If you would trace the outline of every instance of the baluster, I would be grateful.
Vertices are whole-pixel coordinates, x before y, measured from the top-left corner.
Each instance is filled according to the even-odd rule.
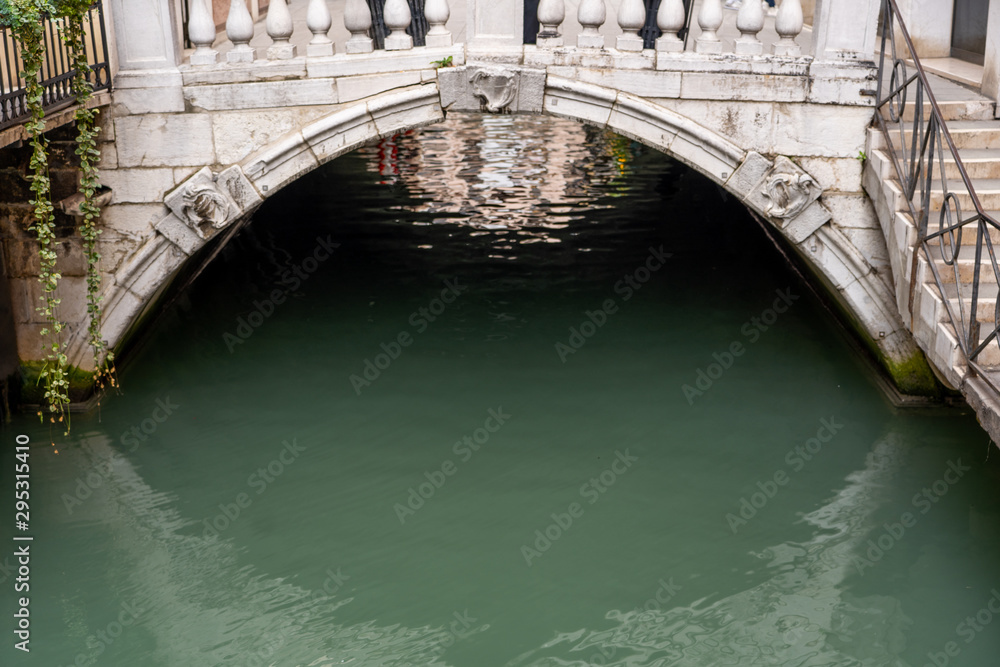
[[[270,0],[266,22],[266,31],[274,43],[267,50],[267,56],[269,60],[281,60],[294,58],[297,53],[296,47],[288,42],[293,32],[293,25],[292,18],[285,0]]]
[[[618,24],[625,33],[617,37],[616,49],[626,51],[641,51],[643,47],[643,39],[638,32],[644,27],[646,18],[646,10],[643,0],[622,0],[617,15]]]
[[[745,0],[739,10],[736,25],[742,36],[735,40],[735,53],[743,55],[756,55],[763,53],[763,46],[757,35],[764,27],[764,11],[762,3],[755,0]]]
[[[424,15],[430,27],[425,37],[425,44],[429,47],[441,47],[452,46],[452,33],[446,29],[446,24],[450,17],[450,9],[447,0],[427,0],[424,7]]]
[[[774,44],[773,51],[775,55],[784,56],[796,56],[801,55],[801,49],[795,41],[795,37],[799,35],[803,28],[803,14],[800,0],[782,0],[775,19],[775,28],[781,39]]]
[[[563,45],[563,39],[559,31],[559,27],[565,18],[565,5],[564,0],[540,0],[537,11],[537,16],[540,26],[536,41],[537,47],[558,47]]]
[[[190,64],[195,65],[211,65],[217,62],[218,52],[212,48],[216,36],[215,23],[206,0],[192,0],[189,8],[190,12],[188,23],[188,32],[190,40],[196,47],[190,58]]]
[[[346,44],[346,52],[350,54],[373,52],[373,41],[368,33],[372,23],[370,10],[365,0],[347,0],[344,12],[344,20],[345,26],[352,35]]]
[[[582,27],[582,31],[578,38],[578,46],[584,48],[605,48],[605,38],[600,33],[600,29],[606,20],[606,6],[604,0],[583,0],[578,9],[578,20]]]
[[[407,50],[413,48],[413,41],[411,36],[405,33],[411,22],[412,17],[407,0],[386,0],[383,10],[383,18],[386,26],[390,31],[384,41],[384,47],[386,51],[397,50]]]
[[[328,32],[332,26],[332,20],[326,0],[310,0],[306,16],[307,26],[314,36],[307,46],[307,56],[334,56],[334,44],[328,36]]]
[[[679,31],[684,27],[686,18],[683,0],[662,0],[657,13],[657,25],[663,33],[656,41],[656,49],[660,52],[681,52],[684,48],[684,43],[679,36]]]
[[[704,0],[698,16],[698,22],[702,32],[696,42],[696,51],[703,53],[720,53],[722,49],[722,43],[716,32],[721,26],[723,21],[723,14],[721,0]],[[743,0],[747,2],[756,0]]]
[[[248,45],[254,34],[254,22],[244,0],[230,0],[230,8],[226,23],[227,38],[235,45],[226,55],[227,61],[231,63],[244,62],[254,62],[256,55],[256,50]]]

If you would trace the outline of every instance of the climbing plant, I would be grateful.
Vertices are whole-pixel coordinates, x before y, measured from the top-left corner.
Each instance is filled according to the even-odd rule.
[[[25,126],[33,149],[30,161],[33,220],[29,228],[37,238],[40,263],[39,281],[42,287],[38,311],[47,322],[40,332],[44,340],[45,361],[39,375],[51,423],[65,422],[68,431],[69,383],[63,333],[65,325],[58,317],[59,298],[54,295],[61,276],[56,269],[55,232],[44,118],[44,90],[39,76],[45,57],[45,19],[62,19],[62,34],[75,70],[72,87],[78,107],[75,116],[78,133],[76,153],[80,160],[82,204],[79,230],[83,240],[87,263],[88,312],[90,316],[89,339],[94,354],[98,389],[112,376],[110,370],[111,354],[102,362],[105,347],[100,335],[101,319],[97,244],[99,209],[94,200],[99,186],[96,165],[99,154],[96,144],[96,110],[86,108],[92,89],[89,79],[90,70],[85,49],[85,19],[90,7],[90,0],[4,0],[0,5],[0,24],[7,26],[18,45],[25,85],[25,98],[30,117]],[[38,415],[44,418],[44,407]]]
[[[97,250],[97,241],[101,231],[97,226],[100,210],[94,199],[100,186],[96,164],[100,157],[96,142],[99,129],[96,125],[97,109],[87,107],[93,88],[89,76],[90,70],[85,45],[86,33],[85,18],[90,8],[91,0],[65,0],[59,9],[66,18],[66,24],[62,34],[72,58],[74,70],[73,90],[77,107],[75,114],[77,133],[77,146],[76,153],[80,161],[80,191],[84,198],[79,208],[82,214],[79,228],[87,261],[87,281],[89,322],[88,337],[94,355],[95,381],[99,392],[106,383],[114,384],[113,365],[113,353],[108,352],[101,336],[100,278],[99,265],[100,256]]]
[[[44,17],[54,12],[54,6],[45,0],[8,0],[0,5],[0,18],[18,42],[25,88],[25,101],[31,117],[25,125],[31,141],[32,153],[30,161],[33,220],[29,228],[38,238],[40,266],[39,281],[42,287],[41,303],[36,310],[45,317],[46,325],[41,331],[46,357],[38,380],[44,384],[51,421],[63,421],[69,401],[68,393],[69,385],[66,367],[65,343],[61,335],[64,325],[59,319],[57,313],[60,300],[54,294],[61,276],[56,270],[56,260],[53,210],[48,165],[47,142],[44,135],[43,87],[38,76],[44,60]]]

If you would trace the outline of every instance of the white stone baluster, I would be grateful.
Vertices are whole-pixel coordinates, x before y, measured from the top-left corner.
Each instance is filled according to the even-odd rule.
[[[662,0],[657,13],[657,25],[663,34],[656,41],[656,48],[658,52],[681,52],[684,48],[684,43],[679,36],[679,31],[684,28],[686,17],[683,0]]]
[[[604,36],[600,34],[600,29],[606,20],[606,6],[604,0],[583,0],[579,6],[577,18],[582,27],[582,31],[578,38],[578,46],[584,48],[603,48],[605,44]]]
[[[617,22],[625,33],[617,37],[616,49],[626,51],[641,51],[643,47],[643,39],[638,33],[644,27],[646,19],[646,9],[643,0],[622,0],[617,15]]]
[[[413,48],[413,41],[411,36],[404,32],[410,25],[412,17],[407,0],[386,0],[383,10],[383,16],[386,27],[390,30],[384,41],[384,47],[386,51],[397,50],[407,50]]]
[[[368,53],[373,51],[373,42],[369,33],[372,23],[370,10],[365,0],[347,0],[344,11],[344,20],[345,26],[352,35],[345,45],[347,54]]]
[[[576,12],[576,19],[583,28],[576,40],[576,45],[586,49],[604,49],[604,37],[601,33],[601,27],[608,18],[608,11],[604,4],[604,0],[583,0]]]
[[[327,4],[327,0],[310,0],[306,15],[307,26],[313,34],[313,38],[307,46],[307,56],[334,56],[334,45],[328,34],[332,24],[332,19]]]
[[[565,5],[564,0],[540,0],[537,11],[537,16],[540,26],[536,41],[538,47],[549,48],[563,46],[563,38],[558,30],[565,17]]]
[[[270,0],[266,22],[266,30],[273,42],[267,50],[267,59],[272,60],[282,60],[294,58],[297,53],[296,47],[288,42],[293,32],[293,21],[285,0]]]
[[[781,56],[796,56],[801,55],[801,49],[795,41],[795,37],[799,35],[803,28],[803,14],[800,0],[782,0],[775,19],[775,30],[781,38],[773,47],[773,54]]]
[[[703,53],[720,53],[722,49],[722,44],[717,32],[723,22],[723,13],[721,0],[704,0],[698,16],[698,22],[702,32],[696,42],[696,51]],[[756,0],[743,0],[747,2]]]
[[[189,39],[196,47],[190,58],[191,65],[211,65],[217,62],[218,52],[212,48],[216,35],[215,23],[206,0],[191,0],[189,8],[188,31]]]
[[[429,47],[441,47],[452,46],[452,33],[446,29],[446,24],[450,17],[450,9],[447,0],[426,0],[424,7],[424,15],[430,27],[425,37],[425,44]]]
[[[757,35],[764,27],[764,11],[762,3],[755,0],[745,0],[739,10],[736,25],[742,36],[735,40],[735,53],[743,55],[757,55],[763,53],[763,46]]]
[[[226,25],[227,38],[235,45],[226,55],[227,61],[231,63],[244,62],[254,62],[256,55],[256,50],[248,45],[254,34],[254,22],[244,0],[230,0],[230,7]]]

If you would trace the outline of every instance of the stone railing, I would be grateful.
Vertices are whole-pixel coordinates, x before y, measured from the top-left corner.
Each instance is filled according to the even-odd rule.
[[[188,22],[188,36],[195,49],[189,58],[192,66],[214,65],[219,62],[219,53],[214,47],[218,37],[208,0],[190,0]],[[286,0],[270,0],[265,25],[266,32],[271,41],[264,55],[267,60],[289,60],[299,55],[297,46],[293,42],[293,18]],[[255,35],[255,24],[244,2],[231,2],[226,24],[226,35],[233,46],[224,56],[229,63],[244,63],[256,61],[258,54],[250,44]],[[347,0],[343,12],[343,25],[351,35],[344,48],[348,54],[371,53],[375,47],[371,34],[373,23],[371,11],[365,0]],[[312,36],[303,55],[310,57],[333,56],[336,48],[328,35],[334,23],[327,0],[308,0],[305,23]],[[386,0],[381,13],[387,32],[383,47],[387,52],[414,49],[414,40],[406,31],[414,19],[407,0]],[[421,18],[430,26],[424,39],[427,47],[451,46],[452,36],[445,26],[450,16],[449,0],[425,0]]]
[[[673,53],[687,50],[685,37],[692,18],[688,14],[696,7],[692,1],[690,10],[684,0],[661,0],[654,17],[648,16],[652,11],[651,5],[639,0],[622,0],[615,19],[623,34],[616,36],[613,47],[619,51],[640,52],[650,45],[641,34],[645,26],[654,23],[662,34],[654,41],[657,53]],[[767,16],[766,4],[753,0],[745,0],[736,15],[735,27],[741,35],[734,40],[734,53],[741,55],[759,55],[764,53],[764,43],[757,37],[764,29]],[[774,29],[779,38],[771,47],[771,53],[780,56],[798,56],[803,52],[795,40],[803,30],[804,24],[801,0],[782,0],[774,18]],[[702,0],[697,13],[697,22],[700,32],[692,49],[699,53],[717,54],[724,52],[724,42],[719,33],[725,18],[721,0]],[[575,42],[578,48],[601,49],[610,46],[602,31],[607,19],[606,3],[602,0],[581,0],[576,17],[582,29]],[[540,0],[538,8],[539,31],[536,44],[542,49],[565,46],[559,29],[565,18],[565,0]]]
[[[620,35],[608,21],[606,0],[581,0],[577,13],[579,31],[574,46],[593,53],[609,48],[626,54],[646,51],[646,55],[679,53],[686,50],[707,54],[733,53],[748,56],[766,54],[789,57],[802,55],[802,48],[796,41],[804,27],[801,0],[782,0],[771,18],[764,2],[745,0],[738,12],[724,12],[721,0],[691,1],[663,0],[658,4],[642,0],[621,0],[616,18]],[[293,0],[300,10],[307,1],[306,26],[313,35],[307,45],[299,34],[293,40],[294,24],[288,0],[271,0],[264,27],[271,43],[260,52],[251,45],[257,28],[244,2],[231,2],[224,33],[233,46],[222,56],[217,49],[218,35],[209,0],[190,0],[187,26],[189,39],[195,48],[188,61],[193,66],[215,65],[220,62],[245,63],[261,60],[287,60],[298,56],[317,57],[334,55],[337,50],[329,35],[334,20],[327,0]],[[452,13],[449,0],[427,0],[418,4],[404,0],[387,0],[375,15],[366,0],[346,0],[339,18],[350,35],[342,49],[348,54],[370,53],[376,49],[375,32],[385,35],[383,48],[388,52],[414,49],[414,40],[407,30],[418,23],[429,27],[423,40],[427,47],[451,47],[454,38],[446,26]],[[539,25],[535,47],[541,50],[567,48],[560,30],[566,16],[565,0],[539,0],[537,14]],[[468,2],[459,7],[461,13],[476,16],[477,2]],[[509,5],[512,12],[524,12],[523,4],[502,1],[494,4]],[[686,39],[695,18],[697,38]],[[654,40],[649,35],[652,26],[661,35]],[[759,37],[762,32],[769,34],[769,45]],[[385,24],[373,26],[374,15]]]

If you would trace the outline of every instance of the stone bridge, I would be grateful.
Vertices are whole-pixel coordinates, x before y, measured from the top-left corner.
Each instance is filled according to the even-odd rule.
[[[677,158],[735,196],[783,237],[817,278],[904,393],[924,394],[937,390],[924,355],[901,316],[890,248],[874,207],[862,184],[864,154],[875,103],[878,0],[818,0],[807,24],[799,0],[783,0],[776,16],[751,0],[739,12],[724,11],[719,0],[662,0],[656,13],[640,0],[605,2],[541,0],[536,43],[525,44],[522,0],[426,0],[422,5],[428,29],[419,47],[405,31],[413,18],[404,0],[386,1],[384,48],[373,48],[367,4],[359,0],[271,0],[266,19],[255,20],[241,2],[233,3],[222,30],[207,0],[191,0],[186,29],[194,48],[184,50],[178,2],[163,0],[105,0],[113,46],[113,88],[103,118],[101,174],[111,198],[103,212],[104,336],[112,350],[121,347],[182,270],[207,260],[269,197],[309,171],[368,142],[442,120],[449,111],[548,114],[607,128]],[[8,266],[16,318],[18,356],[23,366],[41,358],[40,323],[32,311],[40,289],[28,266]],[[70,333],[69,362],[83,371],[93,369],[86,338],[85,279],[68,269],[60,289]],[[8,242],[32,243],[26,231]],[[79,253],[70,239],[61,254]],[[650,25],[663,35],[652,41]]]

